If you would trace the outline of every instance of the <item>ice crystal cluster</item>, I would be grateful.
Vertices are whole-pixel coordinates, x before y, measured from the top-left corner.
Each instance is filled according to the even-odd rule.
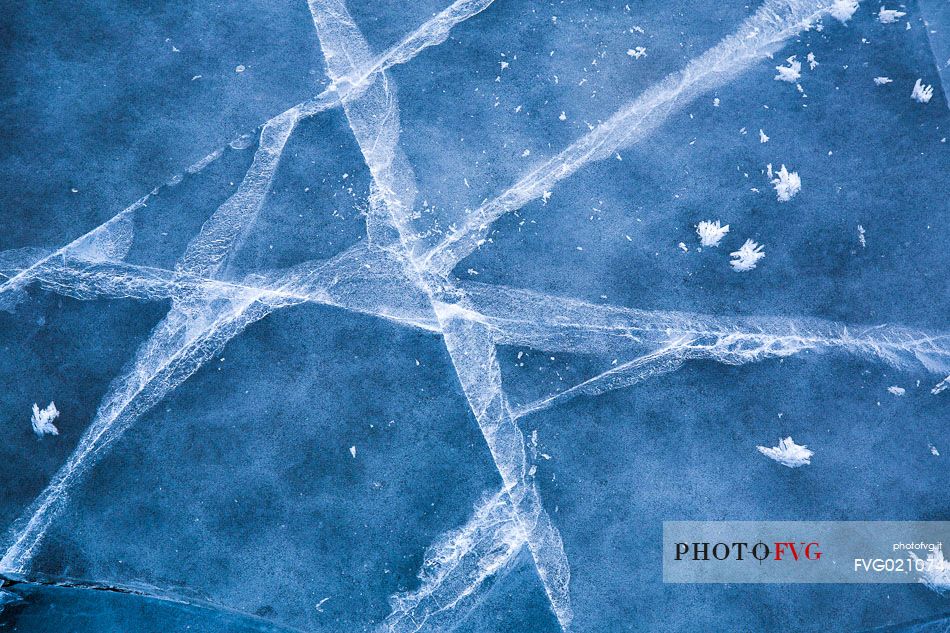
[[[755,269],[760,259],[765,258],[764,247],[751,239],[747,239],[739,250],[729,253],[733,260],[729,263],[736,272],[746,272]]]
[[[35,403],[32,406],[32,410],[31,423],[33,430],[37,436],[41,437],[44,435],[58,435],[59,431],[53,422],[60,414],[54,402],[50,402],[48,406],[42,409]]]
[[[796,468],[801,466],[811,464],[810,460],[814,453],[805,446],[796,444],[791,436],[780,440],[778,445],[774,447],[756,446],[759,452],[781,464],[790,468]]]
[[[702,246],[709,247],[717,246],[723,238],[729,231],[729,225],[722,226],[719,220],[714,221],[702,221],[696,226],[696,231],[700,239]]]

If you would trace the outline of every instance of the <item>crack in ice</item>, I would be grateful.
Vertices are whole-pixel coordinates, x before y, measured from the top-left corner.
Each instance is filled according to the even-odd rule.
[[[552,189],[559,182],[591,162],[607,158],[619,149],[638,143],[664,123],[670,115],[703,94],[720,87],[750,68],[755,62],[776,52],[787,39],[805,30],[830,9],[830,0],[766,0],[735,32],[692,61],[682,70],[669,76],[643,93],[557,155],[535,168],[499,196],[484,203],[468,215],[460,226],[427,253],[426,257],[432,269],[446,273],[483,243],[493,223],[505,214],[515,211]]]
[[[528,474],[523,435],[511,415],[501,388],[500,368],[495,355],[495,345],[489,330],[470,321],[456,319],[457,311],[445,311],[446,299],[465,310],[466,296],[444,279],[434,279],[429,270],[420,266],[416,256],[417,235],[412,233],[409,223],[417,190],[412,168],[399,147],[399,111],[394,88],[381,70],[370,86],[356,99],[343,100],[344,110],[373,179],[375,201],[385,209],[394,232],[384,247],[394,248],[396,241],[406,257],[406,272],[428,296],[438,318],[444,340],[459,379],[504,484],[503,494],[510,500],[515,521],[523,532],[543,586],[559,623],[565,629],[573,618],[568,589],[570,572],[560,536],[541,504],[533,477]],[[328,66],[332,74],[344,75],[371,54],[362,35],[350,17],[342,0],[308,0]],[[455,604],[475,588],[464,584],[451,604]],[[385,222],[385,215],[376,212],[369,220]],[[480,574],[477,582],[485,581],[489,574]]]
[[[604,356],[661,348],[680,338],[677,350],[686,358],[707,358],[734,365],[772,357],[785,357],[808,351],[837,350],[867,359],[876,359],[901,369],[917,365],[931,373],[942,374],[950,363],[950,336],[894,326],[847,325],[813,318],[771,317],[723,317],[682,312],[650,311],[585,302],[508,287],[461,281],[456,286],[469,299],[470,307],[463,309],[456,304],[442,304],[443,315],[479,323],[491,329],[495,343],[530,347],[538,350]],[[327,261],[305,263],[286,270],[256,274],[239,281],[212,280],[174,271],[119,262],[91,261],[67,258],[48,264],[34,274],[34,282],[49,291],[81,299],[105,298],[156,301],[188,294],[210,299],[259,292],[258,300],[276,305],[305,302],[333,307],[382,318],[433,333],[442,332],[427,296],[405,273],[405,266],[388,251],[359,245]],[[0,267],[0,275],[13,273]]]
[[[43,492],[13,526],[0,569],[21,573],[33,558],[50,525],[67,502],[69,489],[143,413],[182,383],[248,325],[281,308],[304,303],[326,305],[383,318],[440,335],[502,481],[501,490],[478,504],[467,523],[443,535],[427,550],[418,588],[391,597],[392,612],[380,626],[389,632],[453,628],[473,605],[476,594],[506,570],[525,547],[529,550],[552,609],[563,629],[571,624],[570,570],[560,535],[543,507],[518,419],[583,395],[596,395],[678,369],[686,360],[705,359],[734,365],[803,353],[835,350],[902,368],[913,367],[944,375],[950,370],[950,336],[891,326],[857,327],[813,319],[769,317],[719,317],[598,305],[511,288],[455,280],[451,268],[481,245],[495,220],[537,198],[586,165],[642,140],[688,102],[736,77],[828,11],[840,11],[841,0],[767,0],[733,34],[639,96],[600,125],[473,212],[435,247],[427,249],[413,224],[417,190],[412,166],[399,147],[399,106],[387,69],[445,41],[452,28],[488,8],[494,0],[458,0],[381,55],[374,56],[342,0],[308,0],[332,85],[321,93],[265,122],[254,158],[236,192],[208,218],[172,271],[123,262],[132,243],[132,215],[144,208],[156,189],[99,226],[57,250],[24,249],[0,254],[0,308],[11,308],[28,284],[78,298],[171,299],[172,309],[140,347],[129,370],[114,381],[79,444]],[[268,195],[285,146],[301,119],[341,105],[372,177],[367,241],[326,260],[231,279],[230,263],[249,234]],[[497,345],[514,345],[597,356],[618,355],[629,359],[563,391],[513,409],[503,388]],[[199,171],[217,157],[218,151],[188,171]]]
[[[375,73],[410,61],[428,47],[442,44],[453,27],[478,14],[495,0],[457,0],[452,5],[424,23],[400,42],[378,57],[368,67],[359,69],[353,77],[340,77],[339,85],[335,83],[313,98],[295,105],[265,122],[260,128],[262,136],[269,127],[279,126],[291,119],[294,125],[301,120],[341,105],[342,101],[351,90],[358,90],[364,86],[366,79]],[[35,269],[51,259],[81,248],[115,226],[128,221],[135,212],[146,207],[148,202],[163,188],[179,181],[183,174],[178,174],[140,198],[106,221],[62,247],[40,258],[0,285],[0,309],[9,310],[15,305],[23,287],[28,284]],[[188,168],[185,173],[198,174],[222,155],[224,148],[219,148]],[[228,145],[236,147],[240,140],[242,149],[247,135],[240,135]]]
[[[13,527],[11,543],[0,561],[0,569],[22,572],[51,523],[64,506],[69,488],[88,468],[102,450],[127,430],[138,416],[174,389],[249,324],[264,317],[277,306],[260,302],[261,293],[237,294],[224,303],[178,296],[169,313],[139,350],[130,372],[115,381],[77,447],[46,488]],[[317,104],[296,106],[267,122],[262,129],[260,145],[253,162],[237,192],[214,213],[188,248],[177,266],[182,271],[216,276],[255,220],[269,189],[286,142],[300,117],[315,114],[335,102],[317,97]],[[441,43],[451,27],[484,8],[483,3],[460,1],[415,31],[402,43],[370,65],[369,74],[388,64],[405,62],[430,45]],[[11,277],[0,286],[0,296],[15,297],[37,269],[52,259],[83,247],[115,226],[122,226],[133,212],[145,206],[150,193],[102,225],[66,246],[43,257]],[[339,91],[333,85],[324,95]],[[352,84],[358,89],[362,82]]]

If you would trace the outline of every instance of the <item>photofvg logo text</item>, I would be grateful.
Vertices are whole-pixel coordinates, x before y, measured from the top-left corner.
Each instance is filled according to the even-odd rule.
[[[781,561],[790,557],[793,561],[806,560],[821,560],[821,554],[819,541],[799,542],[787,541],[768,543],[762,542],[750,543],[742,541],[735,541],[730,543],[720,542],[713,543],[707,542],[679,542],[675,543],[676,558],[677,562],[691,556],[693,560],[714,560],[723,561],[732,558],[739,561],[752,558],[760,562],[771,561]]]
[[[943,572],[938,567],[946,564],[942,551],[943,543],[950,543],[950,521],[908,522],[773,522],[713,522],[671,521],[663,523],[663,580],[672,583],[904,583],[926,581],[928,575]]]

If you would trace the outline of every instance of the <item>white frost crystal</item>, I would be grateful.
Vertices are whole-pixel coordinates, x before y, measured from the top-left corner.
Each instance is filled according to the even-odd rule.
[[[793,55],[787,59],[788,66],[776,66],[775,69],[779,72],[773,79],[790,83],[796,83],[801,76],[801,63],[796,60],[796,56]]]
[[[835,0],[834,4],[829,9],[829,13],[836,19],[843,23],[845,23],[851,18],[858,8],[858,0]]]
[[[801,180],[797,172],[789,172],[783,163],[779,171],[773,174],[771,163],[767,167],[768,176],[777,193],[777,200],[780,202],[787,202],[799,192],[801,188]]]
[[[883,24],[890,24],[896,22],[900,18],[906,15],[907,13],[895,10],[887,9],[882,6],[880,9],[878,16],[878,20]]]
[[[874,77],[873,81],[877,85],[885,85],[893,82],[893,80],[888,77],[884,76]]]
[[[918,570],[920,582],[921,582],[934,591],[942,595],[950,590],[950,561],[947,561],[944,557],[942,549],[937,549],[930,552],[926,560],[920,559],[915,553],[909,552],[916,561],[921,561],[915,566]]]
[[[790,436],[784,439],[781,439],[778,446],[772,447],[757,446],[759,452],[787,467],[794,468],[810,464],[810,458],[814,453],[805,446],[796,444]]]
[[[891,386],[886,390],[892,394],[899,397],[905,395],[906,391],[904,388],[897,386]]]
[[[921,79],[917,79],[917,80],[912,91],[911,98],[921,103],[928,103],[931,99],[933,95],[933,85],[924,85]]]
[[[40,409],[36,402],[32,406],[32,413],[31,422],[33,430],[39,437],[46,435],[58,435],[59,432],[53,422],[60,414],[54,402],[52,402],[44,409]]]
[[[730,256],[734,258],[730,263],[733,269],[737,272],[744,272],[752,270],[756,268],[757,262],[765,256],[762,246],[748,238],[741,248],[737,251],[730,253]]]
[[[714,221],[701,221],[696,227],[696,231],[700,239],[702,246],[711,247],[717,246],[725,235],[729,232],[729,225],[721,226],[720,220]]]

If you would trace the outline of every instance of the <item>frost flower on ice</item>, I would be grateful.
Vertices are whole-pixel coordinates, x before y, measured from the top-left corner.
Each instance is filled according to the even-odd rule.
[[[759,452],[787,467],[794,468],[810,464],[810,458],[814,453],[805,446],[796,444],[790,436],[784,439],[781,439],[778,446],[772,447],[757,446]]]
[[[44,435],[58,435],[59,432],[53,422],[60,414],[54,402],[51,402],[46,408],[41,410],[35,402],[32,406],[32,412],[31,423],[34,432],[40,437]]]
[[[701,242],[701,246],[712,247],[717,246],[725,235],[729,232],[729,225],[721,226],[719,220],[714,221],[702,221],[697,225],[696,230]]]
[[[901,11],[886,9],[882,6],[879,11],[878,18],[879,22],[883,24],[890,24],[896,22],[900,18],[906,15],[906,13]]]
[[[768,176],[777,193],[777,200],[780,202],[787,202],[799,192],[801,188],[801,180],[797,172],[789,172],[783,163],[778,172],[773,173],[771,163],[767,167]]]
[[[730,257],[734,258],[730,263],[733,269],[737,272],[744,272],[752,270],[756,268],[757,262],[765,256],[762,246],[748,238],[741,248],[737,251],[730,253]]]
[[[836,19],[843,23],[845,23],[851,18],[858,8],[858,0],[835,0],[834,4],[829,9],[829,13]]]
[[[914,566],[918,571],[920,581],[929,588],[941,595],[950,591],[950,561],[947,561],[944,557],[942,548],[930,552],[926,560],[920,559],[912,552],[909,554],[917,561],[921,561]]]
[[[787,66],[777,66],[775,67],[778,73],[773,79],[776,80],[794,83],[801,77],[801,63],[796,60],[796,56],[793,55],[786,60],[789,65]]]
[[[931,99],[933,95],[933,85],[924,85],[920,79],[917,80],[912,91],[911,98],[921,103],[928,103]]]

